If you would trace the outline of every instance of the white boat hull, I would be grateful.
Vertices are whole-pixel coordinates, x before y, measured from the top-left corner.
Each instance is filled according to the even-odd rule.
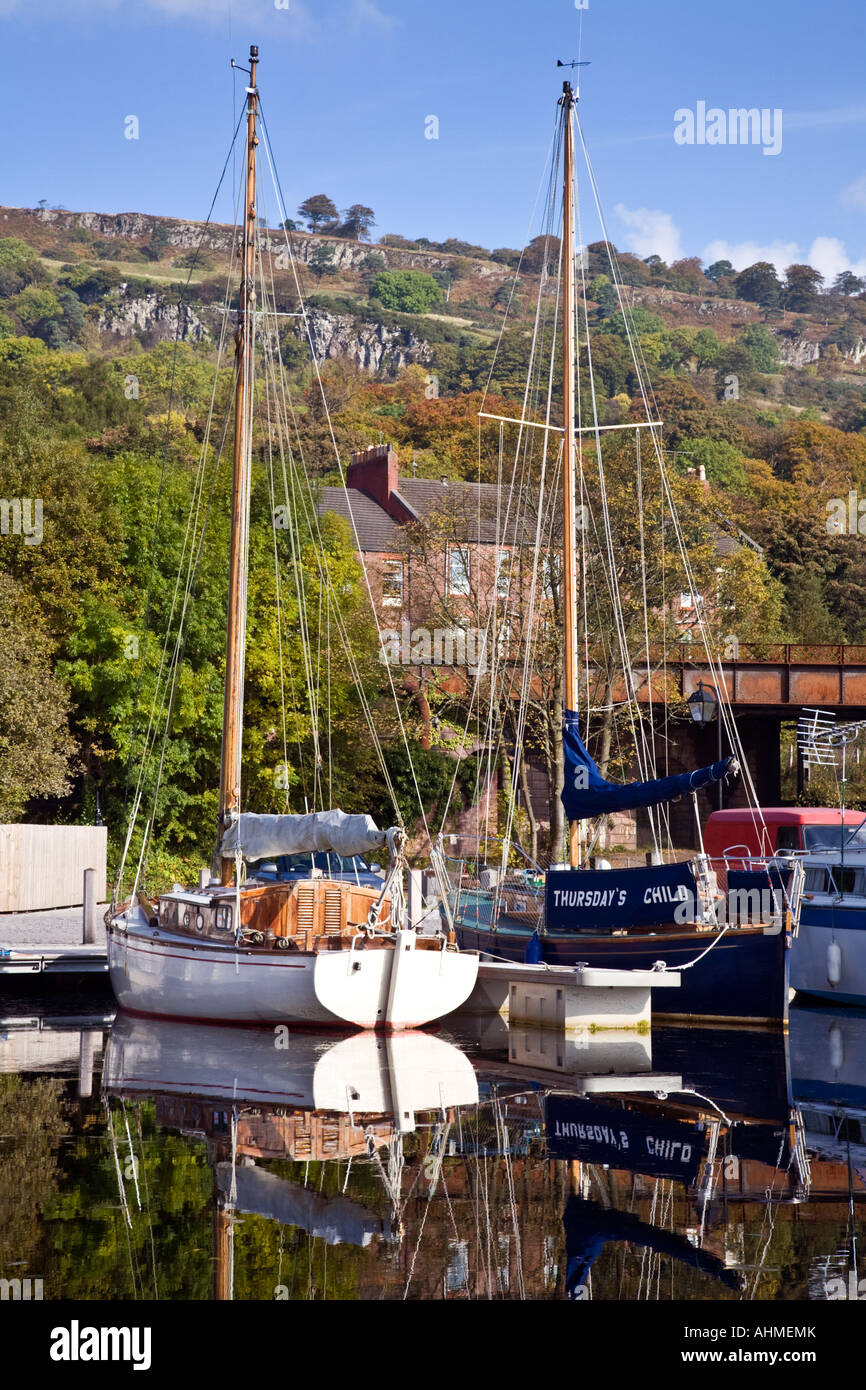
[[[842,1004],[866,1005],[866,912],[862,909],[843,913],[840,909],[810,912],[811,921],[801,918],[799,931],[792,948],[790,971],[791,986],[799,993],[827,999],[833,999]],[[824,919],[826,926],[820,924]]]
[[[290,1034],[276,1045],[269,1033],[258,1029],[218,1028],[168,1021],[135,1018],[120,1014],[112,1026],[102,1081],[109,1092],[149,1095],[159,1093],[247,1105],[270,1104],[353,1115],[411,1113],[477,1103],[478,1087],[472,1063],[458,1048],[438,1037],[410,1031],[392,1038],[367,1032],[340,1038],[307,1031]]]
[[[398,932],[394,949],[373,948],[315,952],[266,952],[201,941],[152,929],[138,912],[129,923],[114,922],[108,932],[108,964],[113,991],[122,1008],[151,1016],[214,1023],[288,1023],[331,1026],[348,1023],[362,1029],[382,1027],[394,1030],[421,1026],[457,1009],[472,992],[477,974],[478,955],[450,950],[417,950],[414,932]]]

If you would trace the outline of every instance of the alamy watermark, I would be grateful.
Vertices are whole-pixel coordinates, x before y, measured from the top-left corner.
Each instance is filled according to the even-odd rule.
[[[785,918],[784,907],[784,892],[780,889],[729,889],[714,904],[714,919],[718,925],[761,926],[765,935],[778,935],[782,930]],[[693,924],[703,920],[703,914],[696,902],[695,894],[691,892],[683,885],[677,885],[679,900],[674,910],[674,921],[679,925]]]
[[[846,499],[833,497],[826,504],[826,530],[829,535],[866,535],[866,497],[861,498],[856,489],[851,489]]]
[[[781,108],[726,108],[708,107],[706,101],[697,101],[695,110],[680,107],[674,114],[674,141],[681,145],[762,145],[764,155],[775,156],[782,151],[783,125],[783,112]]]
[[[39,545],[43,538],[43,501],[40,497],[36,499],[24,498],[0,499],[0,536],[17,535],[23,536],[25,545]]]
[[[474,675],[484,674],[487,669],[486,651],[487,637],[483,630],[475,628],[436,628],[431,630],[424,627],[411,628],[408,620],[404,620],[400,629],[385,629],[380,632],[380,660],[382,664],[414,666],[465,667]]]
[[[0,1282],[0,1301],[43,1301],[43,1278],[8,1279],[2,1278]]]

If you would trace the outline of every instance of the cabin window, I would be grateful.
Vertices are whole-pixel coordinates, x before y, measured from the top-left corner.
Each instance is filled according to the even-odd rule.
[[[804,887],[804,891],[813,893],[817,892],[822,893],[827,891],[827,870],[823,867],[810,867],[805,870]]]
[[[215,921],[217,930],[231,931],[232,927],[232,908],[227,905],[221,905],[216,908]]]
[[[402,560],[387,560],[383,562],[382,583],[382,600],[383,606],[402,607],[404,599],[404,566]]]
[[[833,886],[831,890],[839,894],[861,894],[863,890],[863,871],[848,866],[834,865],[831,871]]]
[[[777,832],[777,850],[797,850],[799,847],[799,832],[797,826],[779,826]]]
[[[454,596],[468,596],[470,592],[470,560],[468,548],[457,546],[448,546],[448,594]]]

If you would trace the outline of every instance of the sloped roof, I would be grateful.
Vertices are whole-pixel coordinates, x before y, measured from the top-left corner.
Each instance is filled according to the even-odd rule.
[[[319,509],[320,514],[327,511],[335,513],[354,523],[361,552],[381,552],[398,551],[400,547],[400,527],[379,504],[362,492],[354,490],[346,491],[341,487],[323,487],[320,492]]]

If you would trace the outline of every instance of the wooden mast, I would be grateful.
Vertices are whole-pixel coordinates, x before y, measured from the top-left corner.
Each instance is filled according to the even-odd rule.
[[[561,103],[563,107],[563,230],[562,261],[564,273],[563,296],[563,407],[564,441],[563,464],[564,499],[563,512],[563,581],[564,671],[563,696],[566,710],[576,711],[578,706],[576,529],[575,476],[575,309],[574,134],[573,113],[575,98],[571,83],[564,82]],[[569,860],[571,867],[577,867],[580,859],[579,822],[573,821],[569,823]]]
[[[257,108],[258,100],[256,81],[259,48],[251,45],[247,114],[246,164],[243,240],[240,248],[241,276],[236,344],[236,374],[231,532],[225,686],[219,805],[219,835],[221,839],[229,814],[240,810],[243,697],[245,654],[245,594],[248,553],[251,398],[251,364],[256,296],[254,278],[255,269]],[[226,885],[232,882],[233,864],[228,858],[220,861],[220,881]]]

